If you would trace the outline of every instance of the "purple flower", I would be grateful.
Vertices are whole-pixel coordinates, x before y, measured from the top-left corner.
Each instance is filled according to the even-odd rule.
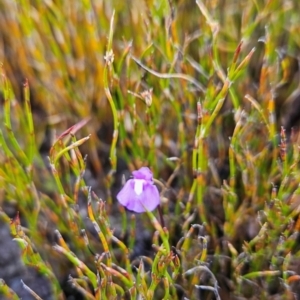
[[[137,213],[141,213],[147,211],[145,210],[152,211],[160,204],[160,198],[159,193],[157,187],[153,183],[153,175],[149,168],[143,167],[138,170],[133,172],[133,179],[128,180],[125,184],[120,192],[118,193],[117,198],[120,204],[121,204],[129,210]]]

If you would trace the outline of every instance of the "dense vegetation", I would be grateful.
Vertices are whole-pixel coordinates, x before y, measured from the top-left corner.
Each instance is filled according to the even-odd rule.
[[[0,95],[0,204],[1,226],[9,225],[12,238],[19,246],[23,263],[45,278],[51,287],[50,299],[297,299],[300,294],[300,235],[299,141],[298,126],[300,98],[299,81],[300,25],[299,18],[300,4],[298,0],[209,1],[151,0],[104,1],[0,0],[0,52],[1,72]],[[151,212],[139,213],[130,212],[117,202],[116,196],[133,171],[149,166],[160,194],[160,206]],[[20,299],[16,291],[1,281],[0,292],[4,299]],[[24,281],[24,290],[35,299],[40,299],[39,291]]]

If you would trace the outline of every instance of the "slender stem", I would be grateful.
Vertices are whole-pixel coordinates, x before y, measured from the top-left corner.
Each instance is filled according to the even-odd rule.
[[[161,225],[164,229],[165,225],[163,215],[162,209],[160,205],[157,206],[159,207],[157,207],[160,218]]]

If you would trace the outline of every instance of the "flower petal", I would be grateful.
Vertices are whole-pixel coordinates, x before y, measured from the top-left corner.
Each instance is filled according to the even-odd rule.
[[[131,211],[138,213],[142,213],[145,212],[145,209],[142,204],[141,200],[141,198],[142,200],[141,195],[134,195],[134,199],[128,203],[127,207],[126,208]]]
[[[127,209],[137,213],[141,213],[147,210],[152,211],[160,204],[160,198],[159,193],[157,187],[153,184],[152,179],[152,173],[149,168],[145,167],[133,172],[134,178],[127,181],[120,192],[118,193],[117,198],[120,204],[126,207]]]
[[[126,207],[127,207],[130,202],[132,201],[132,197],[133,197],[135,193],[134,190],[134,181],[135,180],[131,179],[127,181],[119,193],[118,193],[116,197],[120,204]]]
[[[134,189],[135,183],[135,179],[129,179],[125,184],[122,189],[117,195],[117,199],[121,205],[125,207],[129,210],[134,212],[139,213],[145,212],[145,209],[142,204],[141,200],[143,197],[143,192],[139,195],[137,195]]]
[[[147,209],[149,211],[153,211],[160,203],[160,196],[157,188],[155,185],[148,183],[146,184],[144,184],[144,188],[143,192],[140,197],[141,205]]]
[[[135,179],[143,179],[147,181],[152,181],[153,175],[153,174],[149,168],[147,167],[143,167],[136,171],[133,171],[132,173]]]
[[[134,190],[137,195],[140,195],[143,191],[143,186],[145,182],[145,180],[143,179],[134,179]]]

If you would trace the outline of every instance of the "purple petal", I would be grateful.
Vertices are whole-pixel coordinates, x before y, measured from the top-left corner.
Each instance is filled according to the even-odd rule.
[[[150,211],[152,211],[158,206],[160,202],[160,198],[158,190],[156,186],[151,183],[145,181],[143,185],[143,189],[142,193],[138,194],[136,193],[134,188],[135,186],[135,179],[129,179],[124,186],[120,192],[118,193],[117,198],[120,204],[124,206],[129,210],[134,212],[139,213],[145,212],[145,208]]]
[[[145,212],[145,209],[142,204],[141,200],[141,196],[139,195],[140,196],[135,195],[134,200],[130,201],[126,208],[131,211],[138,213],[142,213]]]
[[[152,181],[153,175],[151,171],[148,167],[143,167],[136,171],[133,171],[132,173],[134,177],[134,178],[139,179],[143,179],[148,181]]]
[[[131,179],[127,181],[119,193],[118,193],[116,197],[120,204],[126,207],[127,207],[130,202],[131,202],[133,197],[135,193],[134,192],[134,181],[135,180]]]
[[[141,198],[140,200],[143,206],[144,209],[144,207],[149,211],[153,211],[160,203],[160,196],[157,187],[151,183],[148,183],[144,185],[144,190],[142,194],[141,193]]]
[[[118,193],[117,198],[120,204],[127,208],[129,210],[134,212],[139,213],[145,212],[145,210],[142,204],[141,205],[141,200],[143,196],[143,192],[139,195],[136,194],[134,189],[135,181],[134,179],[129,179],[125,184],[120,192]]]

